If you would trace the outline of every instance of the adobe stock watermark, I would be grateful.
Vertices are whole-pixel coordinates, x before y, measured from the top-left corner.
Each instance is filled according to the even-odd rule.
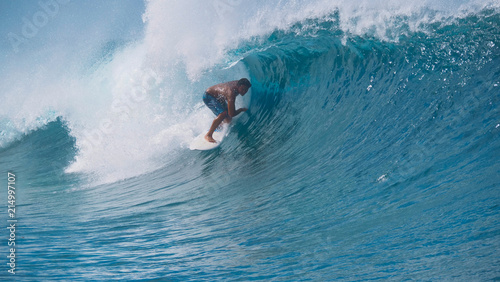
[[[225,15],[226,15],[235,11],[237,6],[241,5],[242,1],[243,0],[216,0],[213,2],[213,6],[220,20],[221,19],[225,17]]]
[[[8,241],[7,245],[8,245],[9,254],[7,257],[8,261],[7,265],[9,266],[8,272],[15,275],[16,267],[16,227],[17,223],[16,214],[16,176],[13,172],[8,172],[7,176],[8,180],[7,184],[8,200],[7,202],[8,212],[7,228],[9,231]]]
[[[129,80],[135,85],[127,92],[122,96],[113,100],[111,106],[110,117],[103,119],[96,128],[90,131],[84,131],[84,138],[79,145],[80,150],[91,150],[100,145],[106,135],[111,135],[118,126],[128,121],[132,112],[142,103],[146,102],[149,92],[161,82],[160,78],[153,70],[147,70],[139,74],[137,70],[132,74]]]
[[[13,32],[9,32],[7,36],[14,52],[17,53],[19,52],[19,48],[22,44],[26,43],[31,39],[35,37],[41,29],[47,25],[51,20],[57,16],[60,10],[61,5],[66,5],[72,0],[42,0],[37,3],[40,9],[36,12],[30,17],[23,17],[22,20],[23,23],[20,30],[17,33]]]

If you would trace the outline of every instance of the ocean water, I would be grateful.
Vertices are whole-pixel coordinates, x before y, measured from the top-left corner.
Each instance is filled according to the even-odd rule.
[[[497,1],[425,1],[409,4],[405,1],[241,1],[231,0],[195,1],[125,1],[87,2],[46,0],[0,2],[0,99],[0,200],[3,208],[0,214],[0,279],[4,281],[107,281],[111,280],[196,281],[358,281],[362,280],[481,281],[500,280],[500,8]],[[200,99],[208,86],[248,76],[254,86],[237,104],[250,109],[232,124],[231,131],[219,148],[211,151],[189,151],[189,141],[209,128],[213,116]],[[15,191],[15,202],[9,203],[9,176]],[[12,252],[15,256],[15,274],[11,273]],[[15,221],[15,231],[7,229]],[[8,210],[14,204],[15,214]]]

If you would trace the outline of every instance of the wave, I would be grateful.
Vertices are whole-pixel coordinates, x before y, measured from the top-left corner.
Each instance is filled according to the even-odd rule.
[[[266,139],[278,136],[274,145],[288,138],[306,138],[320,134],[309,126],[314,120],[339,134],[356,134],[348,130],[357,119],[356,111],[385,107],[407,119],[407,126],[419,127],[419,123],[409,117],[419,111],[431,114],[431,108],[445,102],[428,102],[415,108],[407,95],[430,96],[405,90],[427,86],[427,93],[440,92],[439,87],[446,89],[447,93],[463,92],[481,69],[488,68],[496,73],[490,62],[495,60],[498,49],[498,6],[492,1],[463,2],[458,5],[447,5],[446,1],[415,4],[393,2],[376,5],[368,1],[360,1],[347,4],[333,1],[255,2],[249,5],[238,1],[221,1],[207,2],[197,9],[192,9],[194,2],[168,3],[161,1],[149,1],[142,16],[144,31],[127,41],[114,36],[102,36],[80,50],[69,49],[75,56],[61,49],[66,40],[49,42],[58,50],[57,56],[46,56],[38,65],[24,59],[14,67],[12,62],[4,68],[5,76],[2,81],[7,111],[2,113],[2,130],[0,145],[5,149],[14,141],[59,118],[67,124],[70,135],[76,139],[74,162],[67,168],[67,172],[100,173],[108,182],[135,176],[164,166],[164,159],[182,152],[192,137],[206,129],[211,119],[210,112],[204,108],[199,98],[205,88],[219,82],[249,76],[254,86],[248,121],[251,129],[248,133]],[[375,127],[382,119],[383,113],[370,112],[361,115]],[[55,34],[68,32],[57,27],[45,29]],[[404,115],[402,109],[393,109],[390,105],[403,107],[411,115]],[[41,53],[32,51],[25,57],[33,58]],[[49,65],[58,66],[51,73],[45,71]],[[328,139],[332,136],[318,136],[317,140]],[[25,69],[31,69],[31,76],[25,76]],[[310,111],[310,107],[323,110],[316,113]],[[257,130],[262,127],[273,129],[269,131]],[[297,137],[293,132],[306,132]],[[449,94],[460,100],[459,94]],[[248,99],[241,104],[250,104]]]
[[[75,1],[63,6],[38,34],[20,45],[18,55],[9,48],[0,60],[2,111],[0,115],[0,166],[17,174],[19,217],[20,274],[26,276],[65,280],[156,279],[197,280],[305,280],[436,279],[486,280],[498,277],[497,243],[498,231],[498,156],[500,152],[500,18],[498,3],[487,1],[380,2],[364,1],[254,1],[218,0],[214,1],[158,1],[138,2],[108,1],[96,11]],[[219,148],[207,152],[189,151],[187,143],[209,127],[214,115],[200,102],[204,89],[216,83],[248,76],[253,86],[238,106],[249,106]],[[97,24],[91,34],[69,34],[72,22],[82,27],[90,19]],[[23,12],[29,20],[37,10],[37,5]],[[16,31],[16,25],[0,25],[0,32],[7,26]],[[123,13],[108,15],[114,8]]]
[[[432,33],[416,32],[403,35],[395,43],[368,36],[354,36],[344,42],[338,34],[341,30],[324,30],[300,37],[293,33],[276,32],[269,37],[273,40],[268,47],[245,58],[254,82],[252,108],[248,124],[248,138],[253,139],[255,144],[263,143],[272,148],[275,159],[292,154],[294,158],[316,159],[335,164],[332,169],[340,169],[342,160],[354,166],[368,167],[383,161],[391,163],[371,177],[373,181],[402,180],[426,171],[422,164],[438,158],[449,158],[451,145],[455,154],[474,149],[480,144],[497,143],[495,133],[499,126],[495,108],[499,101],[498,88],[498,43],[499,17],[497,12],[490,10],[448,24],[434,23]]]

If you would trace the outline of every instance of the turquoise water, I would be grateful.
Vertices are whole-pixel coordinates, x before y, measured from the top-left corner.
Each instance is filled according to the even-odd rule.
[[[28,41],[15,55],[6,45],[2,98],[6,101],[0,120],[0,182],[4,188],[0,198],[4,207],[0,220],[7,226],[7,171],[16,174],[16,275],[9,274],[7,240],[2,240],[1,279],[22,281],[99,280],[217,281],[222,280],[302,281],[357,280],[500,280],[500,163],[500,16],[494,4],[438,17],[443,11],[424,6],[404,15],[390,8],[391,19],[367,13],[368,25],[340,3],[335,10],[316,4],[317,15],[293,6],[283,12],[291,22],[287,25],[265,22],[258,27],[247,26],[250,36],[239,35],[238,42],[227,42],[221,53],[189,48],[182,37],[167,29],[171,37],[151,41],[147,34],[155,32],[155,14],[189,13],[180,3],[171,13],[161,9],[161,3],[153,2],[120,9],[122,17],[149,15],[145,24],[139,21],[121,33],[122,41],[104,35],[74,56],[65,53],[61,61],[50,56],[32,63],[27,59],[39,54]],[[205,152],[187,150],[189,140],[207,128],[213,118],[200,101],[205,88],[218,82],[245,76],[252,80],[251,98],[240,103],[249,105],[249,111],[236,121],[220,148]],[[58,23],[82,7],[68,2],[43,32],[60,32]],[[138,80],[147,94],[126,105],[121,95]],[[158,48],[171,51],[180,46],[186,48],[173,55],[155,56]],[[33,67],[35,76],[14,80],[28,66]],[[271,7],[258,1],[253,8],[264,16]],[[139,69],[131,74],[135,80],[124,80],[120,75],[124,69]],[[63,72],[48,65],[65,66],[67,61],[79,63]],[[34,87],[18,86],[15,82],[31,81]],[[201,57],[212,54],[214,61],[200,61]],[[8,238],[10,231],[2,227],[2,238]],[[239,3],[221,1],[230,8]],[[33,42],[47,40],[40,34]],[[56,49],[66,41],[52,43]],[[121,109],[113,116],[114,105]],[[119,15],[109,22],[120,22]],[[71,84],[71,91],[61,91]]]

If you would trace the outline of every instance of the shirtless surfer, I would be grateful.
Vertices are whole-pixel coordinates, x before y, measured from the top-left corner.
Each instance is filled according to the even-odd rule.
[[[242,79],[219,84],[209,87],[205,92],[203,98],[204,103],[208,106],[217,117],[215,118],[209,131],[205,136],[205,140],[213,143],[217,142],[213,139],[212,135],[218,126],[224,121],[227,123],[231,122],[232,118],[247,110],[247,108],[241,108],[235,111],[235,100],[238,95],[244,96],[252,85],[247,78],[242,78]]]

